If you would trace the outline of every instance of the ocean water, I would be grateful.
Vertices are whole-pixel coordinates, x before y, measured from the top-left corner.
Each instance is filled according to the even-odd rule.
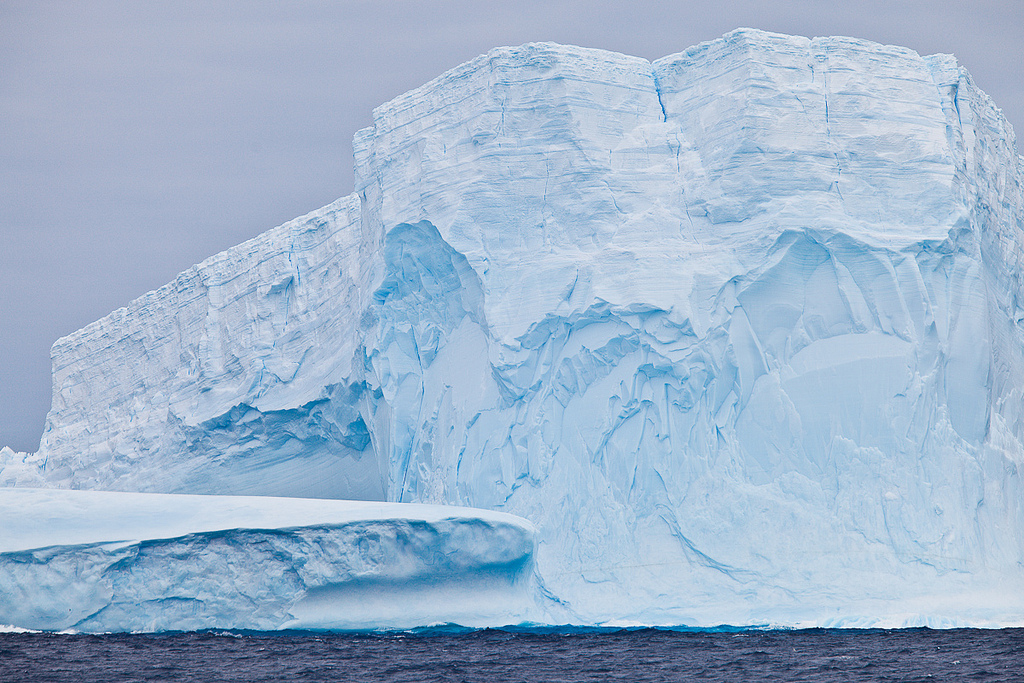
[[[275,634],[214,632],[132,635],[83,635],[24,633],[0,633],[0,681],[32,682],[37,681],[200,681],[207,683],[225,681],[458,681],[731,681],[1024,681],[1024,629],[978,630],[971,629],[670,631],[645,629],[614,631],[436,631],[412,633],[350,634],[297,632]]]

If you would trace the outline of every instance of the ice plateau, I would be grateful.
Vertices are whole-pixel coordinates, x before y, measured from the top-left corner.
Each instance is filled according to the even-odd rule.
[[[496,49],[378,108],[372,126],[355,134],[355,193],[209,259],[53,346],[53,399],[38,453],[0,455],[4,525],[28,524],[11,510],[77,504],[79,490],[141,492],[89,494],[89,519],[108,505],[165,506],[168,515],[201,493],[227,507],[225,494],[324,511],[313,532],[251,531],[241,512],[215,531],[229,555],[258,544],[287,585],[245,584],[263,570],[247,566],[224,592],[207,582],[192,591],[218,603],[218,624],[275,628],[293,623],[372,624],[371,595],[333,591],[334,606],[303,613],[300,586],[342,585],[327,546],[327,520],[354,505],[310,498],[471,507],[517,515],[537,528],[510,520],[471,541],[481,567],[508,540],[514,569],[498,572],[513,595],[528,592],[530,608],[492,606],[466,621],[496,623],[515,614],[546,623],[688,625],[1003,625],[1024,623],[1024,167],[1010,125],[954,58],[840,37],[808,39],[743,29],[653,62],[610,52],[544,43]],[[189,628],[204,623],[194,608],[148,610],[155,600],[196,598],[169,589],[179,572],[207,572],[209,529],[157,530],[75,540],[54,536],[0,551],[0,605],[14,604],[34,581],[50,603],[83,605],[72,617],[8,607],[0,619],[22,627]],[[130,553],[165,578],[141,579],[116,554]],[[459,528],[424,525],[436,544]]]

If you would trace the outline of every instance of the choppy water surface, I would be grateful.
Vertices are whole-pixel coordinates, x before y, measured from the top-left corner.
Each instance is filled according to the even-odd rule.
[[[311,681],[690,681],[1024,681],[1024,629],[982,630],[909,630],[777,630],[726,632],[645,630],[565,633],[487,631],[463,633],[363,634],[284,633],[280,634],[183,633],[146,635],[106,635],[0,634],[0,681],[43,681]]]

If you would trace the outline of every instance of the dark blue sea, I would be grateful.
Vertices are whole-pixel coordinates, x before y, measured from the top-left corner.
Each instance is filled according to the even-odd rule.
[[[67,681],[200,681],[206,683],[225,681],[450,681],[454,682],[539,681],[896,681],[1024,681],[1024,629],[980,630],[965,629],[668,631],[647,629],[615,631],[430,631],[414,633],[346,634],[300,632],[275,634],[217,632],[129,635],[0,634],[0,682]]]

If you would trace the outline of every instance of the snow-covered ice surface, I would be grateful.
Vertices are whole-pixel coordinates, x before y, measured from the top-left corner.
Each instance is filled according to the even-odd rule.
[[[71,488],[367,499],[470,506],[513,513],[537,525],[536,596],[544,621],[586,624],[1006,625],[1024,622],[1024,325],[1022,160],[1008,122],[953,58],[846,38],[799,38],[744,29],[654,62],[618,54],[549,43],[496,49],[381,107],[355,140],[356,194],[209,259],[168,285],[54,344],[54,400],[38,454],[6,454],[0,482]]]
[[[240,496],[213,496],[9,488],[0,492],[0,623],[35,629],[92,631],[151,631],[226,627],[265,630],[285,628],[408,628],[439,621],[481,626],[532,619],[529,597],[535,532],[529,522],[506,514],[447,506]]]

